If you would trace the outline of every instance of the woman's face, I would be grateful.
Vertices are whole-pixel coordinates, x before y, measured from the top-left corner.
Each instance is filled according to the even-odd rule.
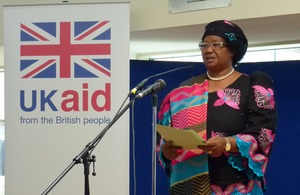
[[[202,43],[207,43],[205,44],[200,44],[200,47],[202,54],[203,61],[207,69],[212,72],[219,72],[225,70],[230,67],[232,67],[232,57],[235,55],[228,49],[230,48],[226,47],[226,42],[224,38],[218,36],[212,35],[210,35],[205,37]]]

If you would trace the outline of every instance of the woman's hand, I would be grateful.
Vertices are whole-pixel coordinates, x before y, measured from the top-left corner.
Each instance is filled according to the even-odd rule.
[[[166,143],[162,145],[162,152],[165,157],[169,160],[173,160],[177,158],[178,157],[180,153],[177,151],[182,149],[182,147],[180,146],[173,145],[173,142],[171,141],[166,141],[168,142],[164,142]]]
[[[217,157],[221,156],[224,151],[224,148],[226,144],[226,141],[224,137],[216,136],[214,137],[212,137],[206,141],[206,145],[204,146],[198,146],[198,148],[203,150],[205,151],[213,157]]]

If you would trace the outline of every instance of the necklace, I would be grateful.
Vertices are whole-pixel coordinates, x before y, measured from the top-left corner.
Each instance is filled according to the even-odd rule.
[[[229,73],[221,77],[216,78],[209,75],[208,71],[207,70],[207,75],[210,80],[217,81],[223,80],[227,78],[234,72],[234,67]]]

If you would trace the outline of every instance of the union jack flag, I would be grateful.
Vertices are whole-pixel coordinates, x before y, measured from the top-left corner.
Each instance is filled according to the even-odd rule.
[[[109,21],[79,21],[77,22],[50,22],[24,23],[20,23],[20,57],[21,55],[20,64],[21,78],[97,78],[102,76],[111,77],[111,30]]]

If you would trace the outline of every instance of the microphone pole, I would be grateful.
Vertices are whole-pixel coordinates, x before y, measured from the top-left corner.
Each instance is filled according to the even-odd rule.
[[[157,115],[158,96],[157,95],[158,92],[166,87],[166,84],[164,80],[160,79],[158,79],[155,83],[151,85],[146,89],[137,94],[135,97],[141,98],[145,96],[145,95],[152,94],[152,103],[151,101],[152,107],[152,195],[155,195],[156,193],[156,143],[157,137],[156,133]]]
[[[158,98],[157,94],[153,94],[155,95],[152,95],[152,195],[156,195],[156,152],[157,136],[156,131],[157,133],[156,123],[157,125],[157,112]]]
[[[80,153],[80,154],[75,157],[70,165],[54,180],[51,184],[42,194],[43,195],[47,195],[58,183],[75,165],[76,164],[93,161],[93,156],[92,159],[89,158],[92,150],[93,150],[104,136],[105,134],[116,121],[124,114],[126,110],[130,107],[137,97],[134,97],[121,111],[117,113],[110,123],[101,131],[93,141],[89,142],[86,146]],[[85,186],[85,195],[89,195],[89,190],[88,186]],[[86,185],[88,185],[88,179],[86,174],[85,179]]]
[[[156,126],[157,122],[157,112],[158,98],[157,94],[158,90],[162,90],[165,86],[166,85],[164,81],[160,79],[156,82],[160,83],[160,87],[155,92],[147,93],[143,93],[145,90],[140,93],[137,92],[140,92],[144,87],[145,83],[147,83],[149,79],[156,77],[173,72],[184,69],[192,69],[195,67],[192,65],[188,65],[190,66],[180,67],[166,71],[156,74],[152,75],[147,78],[143,80],[137,85],[129,92],[128,97],[129,97],[136,94],[135,98],[141,98],[145,95],[152,94],[152,103],[151,101],[152,107],[152,195],[156,195],[156,146],[157,136],[156,132],[157,132]]]

